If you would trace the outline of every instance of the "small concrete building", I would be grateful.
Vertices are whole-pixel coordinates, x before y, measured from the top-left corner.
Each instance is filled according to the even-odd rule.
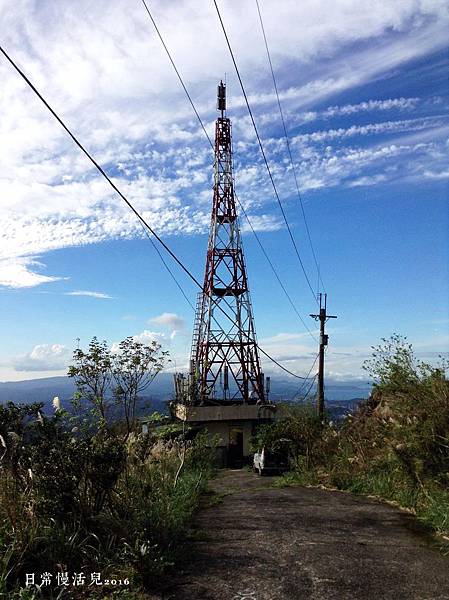
[[[206,429],[212,439],[215,435],[219,438],[217,450],[217,466],[226,467],[240,467],[249,462],[250,458],[250,439],[259,424],[273,422],[276,410],[275,404],[238,404],[204,405],[188,405],[180,403],[172,403],[173,416],[189,425]]]

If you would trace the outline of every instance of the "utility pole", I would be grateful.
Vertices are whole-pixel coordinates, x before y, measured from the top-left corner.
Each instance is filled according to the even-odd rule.
[[[325,324],[329,318],[337,318],[337,316],[327,314],[327,294],[324,294],[324,306],[323,303],[323,294],[320,292],[319,297],[320,307],[319,314],[310,314],[311,317],[320,321],[319,355],[318,385],[317,394],[317,406],[320,419],[323,420],[324,416],[324,354],[325,348],[328,344],[328,336],[325,332]]]

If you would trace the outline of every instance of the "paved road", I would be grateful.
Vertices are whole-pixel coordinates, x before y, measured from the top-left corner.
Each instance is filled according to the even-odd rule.
[[[259,477],[245,470],[222,472],[211,486],[216,495],[205,499],[205,504],[196,517],[195,525],[196,539],[192,542],[187,563],[172,588],[164,596],[164,600],[371,600],[449,600],[449,559],[442,556],[422,532],[411,515],[374,500],[345,493],[297,487],[279,489],[271,487],[272,477]]]

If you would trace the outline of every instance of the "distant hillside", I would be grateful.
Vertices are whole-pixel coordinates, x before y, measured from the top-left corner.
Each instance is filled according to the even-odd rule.
[[[331,402],[340,401],[347,401],[356,398],[368,398],[372,386],[369,383],[350,380],[348,381],[335,381],[328,379],[325,385],[325,396],[327,400]],[[292,399],[297,393],[302,383],[292,378],[285,379],[272,377],[271,393],[270,396],[272,400],[279,400]]]
[[[54,377],[15,382],[10,382],[0,383],[0,403],[5,403],[9,401],[16,403],[21,403],[44,402],[44,411],[49,412],[52,410],[52,401],[55,396],[59,397],[63,407],[68,407],[76,389],[73,380],[67,377]],[[144,410],[144,405],[150,404],[150,410],[155,410],[160,411],[165,410],[165,401],[171,399],[173,382],[172,374],[164,373],[159,375],[140,400],[141,412]]]
[[[0,383],[0,402],[4,403],[8,401],[29,403],[34,402],[42,402],[51,401],[54,396],[58,396],[63,400],[67,400],[71,398],[75,390],[73,380],[67,377],[52,377],[48,378],[36,379],[24,381]]]
[[[52,377],[25,381],[0,383],[0,403],[11,401],[18,403],[44,402],[46,411],[50,411],[52,399],[57,395],[60,399],[63,406],[67,407],[75,390],[73,380],[67,377]],[[326,397],[329,403],[332,403],[332,414],[339,415],[344,414],[350,410],[353,404],[369,395],[370,386],[364,383],[344,382],[330,382],[326,386]],[[171,373],[160,373],[140,401],[141,412],[151,410],[165,411],[165,402],[173,398],[173,378]],[[298,385],[294,379],[277,379],[273,377],[271,386],[272,392],[270,398],[275,401],[292,399],[298,390]],[[150,409],[143,407],[150,402]]]

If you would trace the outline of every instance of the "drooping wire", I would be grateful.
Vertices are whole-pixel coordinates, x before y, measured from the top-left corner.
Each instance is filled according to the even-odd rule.
[[[324,292],[326,291],[322,277],[320,268],[313,245],[309,227],[306,216],[302,197],[299,186],[297,174],[292,155],[289,138],[286,126],[283,112],[281,104],[276,80],[268,44],[262,16],[258,0],[255,0],[263,36],[269,64],[281,119],[287,148],[296,188],[298,198],[311,250],[317,270],[318,281],[321,281],[322,287]]]
[[[295,241],[289,224],[277,190],[274,180],[265,152],[254,118],[243,83],[235,58],[216,0],[214,0],[214,3],[217,13],[234,66],[242,91],[248,111],[259,146],[274,192],[276,198],[282,214],[291,240],[304,275],[315,302],[318,303],[315,292],[312,286],[306,271],[297,246]]]
[[[160,31],[146,1],[147,0],[141,0],[142,3],[152,23],[158,36],[169,59],[184,91],[190,103],[198,121],[205,135],[212,150],[214,150],[214,146],[210,137],[199,114],[184,82]],[[297,309],[286,288],[279,276],[261,241],[254,228],[237,194],[234,191],[234,195],[247,221],[250,228],[256,239],[258,244],[262,251],[283,291],[294,311],[303,325],[314,341],[317,341]]]
[[[319,352],[315,357],[315,358],[304,380],[299,389],[295,394],[293,397],[293,399],[300,396],[303,389],[307,383],[309,379],[311,373],[314,368],[319,356]],[[317,375],[313,376],[316,377],[316,376]]]
[[[140,214],[137,210],[114,183],[105,171],[81,143],[41,94],[30,80],[4,49],[0,45],[0,51],[16,71],[22,78],[63,128],[72,140],[86,156],[114,190],[132,211],[142,224],[154,237],[162,246],[166,251],[188,276],[200,289],[204,291],[203,287],[197,279]],[[263,354],[283,370],[294,377],[300,379],[304,378],[287,369],[265,351],[256,343],[257,348]],[[211,299],[225,316],[231,320],[229,316],[213,298]]]
[[[311,391],[316,379],[318,374],[315,374],[307,391],[304,396],[303,395],[302,401],[305,401],[309,395]]]

